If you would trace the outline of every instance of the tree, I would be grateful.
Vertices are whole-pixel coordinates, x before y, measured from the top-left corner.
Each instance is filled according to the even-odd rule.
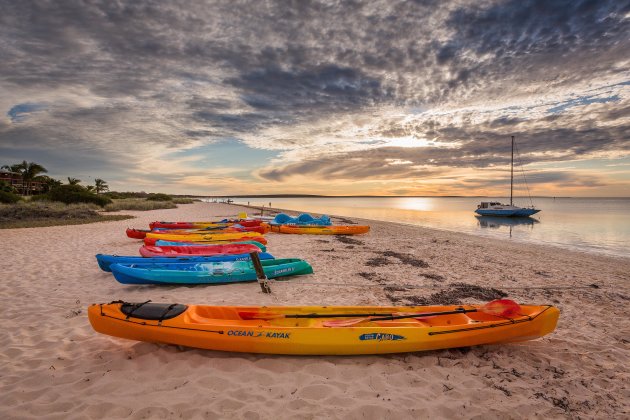
[[[50,177],[46,175],[42,175],[35,178],[34,177],[34,181],[40,182],[42,183],[44,187],[43,192],[48,192],[53,188],[62,185],[62,182],[56,179]]]
[[[85,187],[88,192],[93,192],[91,191],[95,190],[95,187],[91,185],[88,185]]]
[[[69,177],[67,177],[69,186],[70,185],[78,185],[81,181],[80,179]]]
[[[3,165],[0,169],[5,169],[12,172],[19,172],[19,170],[22,164],[16,164],[12,165]]]
[[[95,190],[97,194],[100,194],[100,192],[104,192],[109,190],[109,186],[107,184],[103,179],[97,178],[95,180]]]
[[[23,188],[25,195],[29,195],[32,181],[36,178],[39,174],[49,172],[43,166],[34,162],[28,162],[25,160],[19,164],[13,165],[9,167],[12,171],[17,172],[21,174],[22,180]]]

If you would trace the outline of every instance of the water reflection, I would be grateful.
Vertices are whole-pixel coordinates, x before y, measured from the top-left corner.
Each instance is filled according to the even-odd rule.
[[[533,229],[534,224],[540,223],[540,221],[534,218],[530,217],[504,217],[482,216],[476,216],[479,226],[483,228],[499,228],[503,226],[507,226],[511,227],[521,225],[529,226]]]
[[[484,197],[276,197],[272,198],[252,197],[240,197],[234,201],[244,204],[249,203],[259,208],[272,202],[272,207],[304,212],[361,218],[416,225],[495,238],[506,238],[509,231],[518,242],[543,243],[586,251],[600,252],[627,258],[630,247],[630,198],[617,199],[587,198],[536,198],[536,205],[544,210],[537,218],[500,218],[489,216],[475,217],[473,211]],[[510,197],[491,197],[497,201],[508,201]]]

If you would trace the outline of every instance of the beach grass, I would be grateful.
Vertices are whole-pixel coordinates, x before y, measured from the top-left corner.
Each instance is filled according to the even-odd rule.
[[[113,200],[113,203],[106,205],[104,209],[107,212],[112,212],[125,210],[144,211],[163,209],[170,209],[177,208],[177,204],[175,200],[167,201],[153,201],[140,198],[130,198],[126,199],[117,199]]]
[[[178,198],[176,197],[172,199],[172,202],[176,204],[193,204],[194,202],[198,202],[202,201],[198,199],[186,198]]]
[[[55,226],[62,225],[71,225],[120,220],[129,219],[135,217],[130,215],[104,215],[99,211],[100,207],[93,204],[72,204],[68,205],[59,202],[39,201],[26,201],[14,204],[6,205],[0,205],[0,229]]]

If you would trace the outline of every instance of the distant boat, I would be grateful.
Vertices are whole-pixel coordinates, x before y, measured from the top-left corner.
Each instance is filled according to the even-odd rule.
[[[484,216],[520,217],[527,217],[540,212],[540,209],[536,209],[532,204],[530,207],[519,207],[514,205],[513,200],[513,185],[514,153],[514,136],[512,136],[511,170],[510,199],[510,204],[503,204],[499,202],[481,202],[475,211],[478,215]]]

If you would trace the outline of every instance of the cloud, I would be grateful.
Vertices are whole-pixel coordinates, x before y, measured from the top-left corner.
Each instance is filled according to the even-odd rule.
[[[320,1],[216,2],[171,0],[160,2],[1,2],[0,29],[0,108],[6,117],[0,120],[0,158],[41,156],[48,165],[66,169],[69,159],[58,151],[65,147],[77,155],[71,167],[87,171],[98,166],[102,177],[132,175],[141,168],[176,189],[179,181],[205,175],[200,167],[193,173],[183,160],[166,165],[169,155],[182,148],[204,150],[225,140],[244,142],[251,150],[279,151],[278,159],[248,169],[262,179],[280,183],[300,175],[325,182],[333,177],[344,180],[424,179],[461,168],[487,168],[506,164],[506,139],[516,133],[525,164],[628,154],[630,54],[628,6],[618,1],[458,1]],[[171,177],[151,161],[187,178]],[[45,112],[36,112],[35,104],[46,104]],[[399,148],[401,141],[415,147]]]

